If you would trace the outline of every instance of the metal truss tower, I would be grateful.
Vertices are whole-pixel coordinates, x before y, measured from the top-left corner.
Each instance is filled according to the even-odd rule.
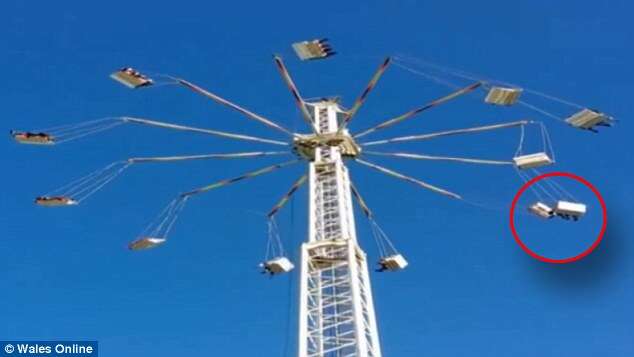
[[[323,145],[315,148],[314,160],[309,163],[309,220],[308,241],[301,246],[300,300],[299,319],[299,357],[377,357],[381,356],[378,333],[372,296],[366,255],[357,242],[349,175],[343,160],[345,154],[340,146]],[[335,101],[325,100],[315,103],[306,103],[319,135],[337,134],[345,114]]]

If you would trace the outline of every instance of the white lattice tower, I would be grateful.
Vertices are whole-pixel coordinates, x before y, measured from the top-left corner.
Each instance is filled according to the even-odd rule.
[[[315,148],[314,160],[309,164],[309,240],[301,246],[301,258],[299,336],[299,357],[342,357],[346,356],[373,357],[381,356],[379,341],[367,264],[366,255],[357,243],[348,171],[344,163],[340,147],[325,145]],[[333,101],[325,100],[317,103],[310,103],[308,107],[316,122],[316,128],[320,134],[336,133],[344,111]]]

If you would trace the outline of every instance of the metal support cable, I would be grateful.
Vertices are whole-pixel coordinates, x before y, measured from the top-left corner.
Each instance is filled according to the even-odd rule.
[[[167,224],[165,229],[163,233],[162,234],[163,237],[167,237],[172,229],[180,214],[184,208],[187,202],[188,197],[185,197],[181,200],[180,200],[171,213],[171,217]]]
[[[386,128],[408,119],[426,110],[444,103],[450,100],[472,91],[481,86],[483,82],[477,82],[470,85],[431,102],[422,107],[410,111],[397,117],[388,120],[355,135],[354,138],[359,138],[378,130]]]
[[[296,104],[302,114],[304,119],[312,129],[314,133],[318,133],[316,126],[311,114],[307,111],[306,105],[300,94],[281,57],[275,54],[274,60],[279,71],[282,77],[287,85],[293,96]]]
[[[232,159],[251,158],[281,155],[289,155],[292,153],[285,151],[261,151],[259,152],[246,152],[226,153],[206,154],[200,155],[178,156],[156,157],[139,157],[129,158],[126,162],[135,163],[160,162],[186,161],[191,160],[220,159]]]
[[[535,187],[543,192],[546,196],[553,201],[557,201],[556,193],[554,194],[549,191],[540,181],[536,181],[535,184],[530,186],[530,187],[536,195],[540,201],[542,198],[534,187]],[[522,172],[518,169],[516,169],[517,172],[520,177],[526,182],[530,181],[530,178],[527,173]]]
[[[522,100],[518,100],[517,103],[532,110],[542,114],[553,119],[560,121],[565,121],[565,120],[558,116],[538,107],[527,102]]]
[[[129,164],[127,164],[120,168],[116,171],[105,177],[102,180],[95,182],[94,186],[90,186],[85,188],[80,191],[73,194],[76,198],[78,202],[80,202],[86,199],[112,181],[118,176],[126,169],[128,168]]]
[[[194,84],[183,79],[176,79],[180,84],[189,89],[195,92],[203,95],[222,105],[226,106],[239,112],[247,117],[257,121],[265,125],[278,130],[290,136],[294,136],[294,134],[285,128],[274,122],[262,116],[252,112],[215,94],[208,91]]]
[[[573,201],[578,202],[577,198],[556,181],[555,178],[550,179],[546,178],[548,179],[543,180],[547,185],[551,187],[556,193],[562,197],[570,199]],[[536,176],[542,175],[541,171],[535,168],[532,169]]]
[[[463,198],[459,195],[432,185],[420,180],[407,176],[386,168],[357,158],[355,161],[363,165],[367,166],[385,174],[401,179],[419,186],[437,193],[441,194],[457,199],[461,199]]]
[[[544,202],[544,201],[541,195],[536,189],[533,184],[529,186],[530,189],[535,195],[539,201]],[[515,169],[516,172],[520,178],[524,183],[526,183],[530,180],[525,176],[526,175],[519,170],[520,169]]]
[[[371,218],[373,215],[372,211],[369,208],[365,201],[361,196],[354,184],[351,181],[350,184],[351,191],[357,202],[362,210],[364,214],[367,218]]]
[[[476,127],[460,129],[451,130],[426,134],[406,136],[361,143],[362,146],[368,146],[400,142],[424,140],[432,139],[434,138],[448,136],[459,134],[463,134],[480,132],[499,129],[525,125],[532,122],[528,120],[522,120],[520,121]]]
[[[425,67],[432,68],[436,70],[452,76],[466,80],[480,80],[486,82],[486,87],[491,87],[491,84],[517,88],[521,88],[524,92],[555,102],[580,110],[587,108],[580,104],[538,91],[522,87],[512,83],[503,81],[485,78],[483,76],[473,74],[448,67],[439,65],[418,59],[408,59],[400,57],[395,57],[395,64],[405,68],[405,66],[400,62],[408,60],[412,62]],[[543,109],[525,101],[519,100],[518,103],[519,104],[544,115],[559,121],[565,121],[561,117],[551,113]],[[432,77],[424,73],[416,73],[428,77]],[[412,73],[417,71],[409,69]]]
[[[45,194],[45,196],[51,196],[59,193],[62,194],[66,194],[70,190],[76,189],[75,187],[84,185],[86,183],[102,175],[107,171],[111,169],[117,165],[123,165],[126,163],[123,161],[117,161],[106,166],[87,175],[83,176]]]
[[[466,80],[474,81],[493,82],[494,81],[479,75],[458,70],[447,66],[443,66],[416,58],[412,58],[410,57],[406,58],[402,56],[397,56],[394,61],[401,62],[409,61],[415,64],[426,67],[435,69],[436,70],[452,76]]]
[[[155,157],[141,157],[113,162],[105,167],[71,182],[46,194],[46,196],[50,196],[59,193],[65,196],[72,197],[79,201],[84,200],[118,177],[121,173],[133,164],[159,162],[173,162],[193,160],[214,159],[234,159],[253,158],[266,156],[283,155],[290,155],[290,152],[278,151],[273,151],[269,152],[244,152],[181,156]]]
[[[282,197],[272,208],[267,215],[268,218],[272,218],[289,200],[293,195],[306,181],[308,176],[305,174],[298,179],[294,182],[290,188]]]
[[[260,175],[265,174],[296,163],[300,162],[302,160],[297,159],[269,166],[268,166],[258,170],[249,172],[239,176],[229,179],[224,179],[206,186],[186,192],[181,194],[182,197],[195,195],[196,194],[203,193],[213,189],[229,185],[242,180],[255,177]]]
[[[153,120],[129,117],[122,117],[123,121],[128,122],[164,128],[184,131],[195,132],[212,135],[234,139],[250,141],[273,144],[278,145],[287,146],[290,145],[286,142],[274,140],[251,136],[220,131],[209,129],[204,129],[168,123]]]
[[[83,128],[79,130],[71,132],[66,132],[61,135],[54,136],[54,140],[56,144],[59,144],[91,135],[111,129],[123,124],[123,122],[113,122],[107,125],[92,127]]]
[[[66,124],[48,128],[35,130],[35,132],[42,132],[57,136],[61,135],[69,131],[73,131],[87,127],[91,127],[105,122],[120,121],[120,117],[104,117],[79,123],[71,124]]]
[[[140,237],[144,237],[148,235],[153,236],[155,233],[157,227],[163,222],[165,215],[172,211],[173,206],[179,202],[180,198],[174,199],[165,207],[160,212],[143,230],[139,235]]]
[[[541,122],[540,121],[541,130],[543,138],[544,151],[549,153],[553,162],[556,162],[556,154],[548,131],[545,125]]]
[[[368,151],[364,151],[364,154],[379,156],[395,157],[402,158],[422,160],[447,161],[451,161],[458,162],[479,164],[494,165],[514,165],[513,161],[490,160],[469,158],[457,157],[437,156],[417,154],[412,153],[394,152],[384,152]]]
[[[367,98],[370,92],[374,89],[378,82],[381,77],[391,63],[391,58],[387,57],[381,64],[377,70],[364,90],[354,103],[352,108],[350,109],[345,117],[344,121],[339,129],[339,132],[343,131],[348,124],[363,104]]]
[[[416,70],[399,62],[395,61],[394,64],[396,66],[411,73],[418,75],[435,82],[439,84],[455,90],[460,88],[460,86],[452,82],[430,74]]]
[[[375,231],[378,235],[377,240],[381,241],[383,243],[383,256],[385,256],[389,254],[397,254],[399,253],[387,235],[378,224],[374,219],[371,219],[371,223],[374,228]],[[387,245],[390,249],[389,253],[388,250],[385,244],[386,242],[388,244]]]
[[[522,125],[520,127],[520,137],[517,149],[516,150],[514,155],[515,157],[519,156],[523,152],[523,148],[525,137],[525,127],[526,126]]]

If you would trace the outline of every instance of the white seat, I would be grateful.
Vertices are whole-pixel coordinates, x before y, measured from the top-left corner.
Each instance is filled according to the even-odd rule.
[[[150,237],[143,237],[130,243],[127,247],[131,250],[141,250],[154,248],[166,242],[166,238]]]
[[[518,156],[513,158],[513,160],[517,168],[521,169],[534,168],[549,165],[555,162],[544,152],[540,152],[538,153]]]
[[[264,269],[264,272],[272,274],[287,273],[294,269],[294,266],[287,257],[278,257],[267,261],[260,264],[260,267]]]
[[[380,267],[379,271],[383,271],[387,270],[392,271],[396,271],[401,270],[407,267],[408,263],[405,259],[401,254],[397,254],[389,256],[380,259],[379,263]]]
[[[44,133],[19,132],[18,132],[11,131],[11,136],[19,143],[23,144],[46,145],[51,145],[55,143],[54,137],[48,134]]]
[[[35,203],[42,206],[52,207],[57,206],[66,206],[77,205],[79,202],[69,197],[61,196],[43,196],[35,198]]]
[[[554,213],[552,208],[546,204],[542,202],[536,202],[529,207],[529,212],[530,212],[540,217],[545,218],[552,218]]]
[[[564,218],[572,218],[576,220],[585,214],[587,209],[586,205],[581,203],[572,202],[560,200],[557,203],[553,211],[555,214]]]
[[[485,99],[485,102],[490,104],[507,106],[516,103],[520,96],[522,92],[522,88],[493,87],[491,87]]]
[[[574,127],[582,129],[595,131],[594,126],[610,126],[612,119],[608,116],[602,113],[588,109],[584,109],[569,117],[565,120],[568,124]]]
[[[110,77],[115,80],[121,83],[130,88],[137,88],[151,85],[153,84],[153,80],[141,74],[137,71],[131,68],[124,68],[120,70],[111,74]]]
[[[306,60],[310,60],[321,59],[329,57],[335,54],[332,50],[327,42],[327,39],[316,39],[316,40],[293,43],[292,46],[295,51],[297,55],[302,61]]]

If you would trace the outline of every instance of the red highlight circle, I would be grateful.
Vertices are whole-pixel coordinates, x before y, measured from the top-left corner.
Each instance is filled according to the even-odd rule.
[[[559,264],[569,263],[577,261],[585,257],[595,250],[602,240],[606,230],[607,224],[607,208],[603,198],[598,190],[588,181],[582,177],[571,173],[563,172],[550,172],[538,176],[525,183],[519,190],[512,201],[510,212],[510,228],[515,240],[522,249],[530,256],[543,262]],[[514,215],[517,204],[522,194],[532,185],[539,181],[551,177],[565,177],[573,179],[583,184],[591,190],[596,196],[602,208],[602,226],[599,234],[596,240],[588,249],[575,256],[562,259],[554,259],[542,256],[532,250],[520,239],[515,226]]]

